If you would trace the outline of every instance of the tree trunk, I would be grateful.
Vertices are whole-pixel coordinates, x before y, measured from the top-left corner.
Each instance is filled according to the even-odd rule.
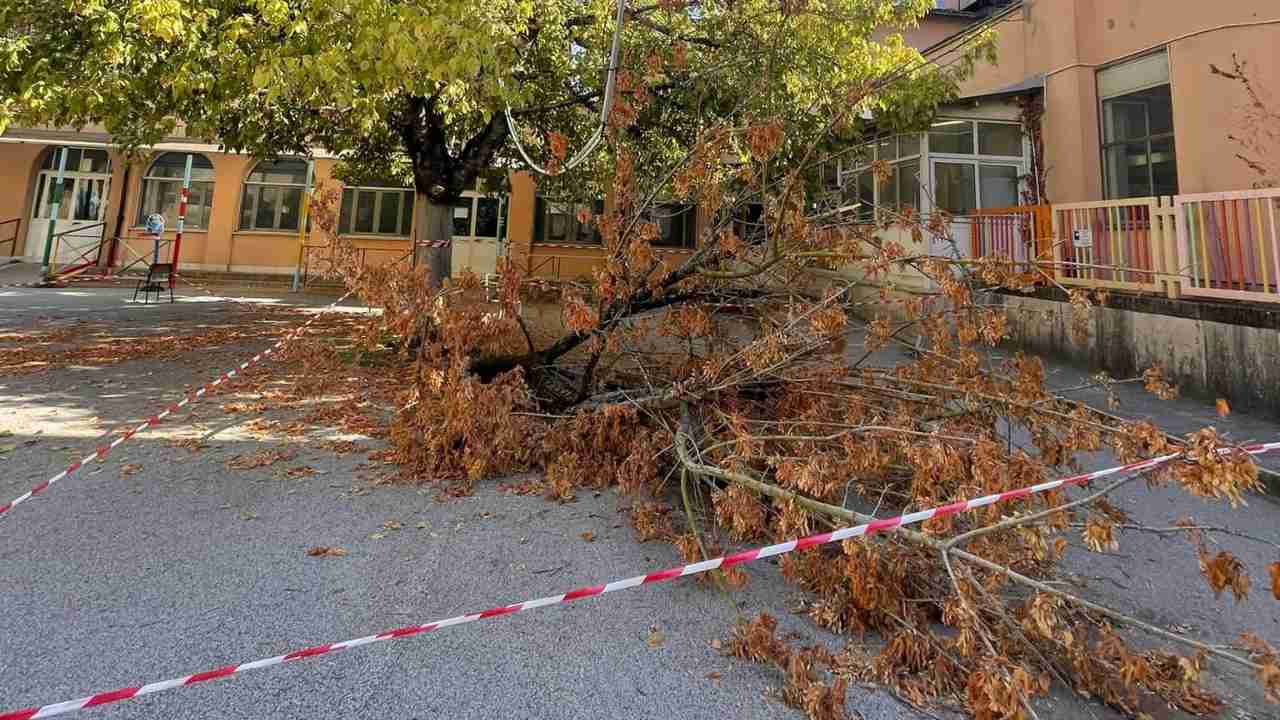
[[[434,202],[424,193],[419,191],[416,196],[415,209],[415,222],[418,245],[415,249],[415,260],[416,264],[427,268],[427,279],[430,287],[435,288],[440,287],[445,279],[451,277],[452,239],[452,206]]]

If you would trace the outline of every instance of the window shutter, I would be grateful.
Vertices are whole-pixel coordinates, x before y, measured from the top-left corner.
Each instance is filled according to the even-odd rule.
[[[1103,100],[1116,97],[1149,88],[1170,83],[1170,75],[1168,57],[1165,50],[1101,70],[1097,74],[1098,97]]]

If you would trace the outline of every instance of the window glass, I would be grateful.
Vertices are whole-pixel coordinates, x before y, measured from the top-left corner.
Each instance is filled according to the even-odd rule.
[[[999,208],[1010,207],[1018,205],[1018,168],[1007,165],[990,165],[984,164],[979,167],[980,200],[982,208]]]
[[[248,177],[247,182],[266,184],[286,185],[290,184],[302,186],[306,184],[306,175],[307,165],[305,161],[300,159],[281,159],[277,160],[265,160],[259,163]]]
[[[934,164],[935,186],[934,193],[938,208],[956,215],[967,214],[977,207],[975,173],[975,166],[970,163],[956,163],[938,162]]]
[[[830,190],[839,187],[839,164],[838,160],[833,159],[822,162],[821,171],[821,182],[823,189]]]
[[[76,188],[73,207],[73,220],[92,221],[100,220],[99,214],[104,201],[105,179],[97,179],[81,178],[76,184]]]
[[[367,188],[344,188],[339,219],[339,233],[388,235],[406,238],[411,232],[414,192],[397,189]]]
[[[481,197],[476,200],[476,223],[475,233],[476,237],[493,238],[498,236],[500,202],[497,198]]]
[[[1103,106],[1104,124],[1104,142],[1109,142],[1142,138],[1148,135],[1146,109],[1145,103],[1138,101],[1129,101],[1121,99],[1105,101]]]
[[[253,227],[253,219],[256,215],[257,191],[256,187],[251,188],[246,185],[241,204],[241,211],[240,226],[243,229]]]
[[[471,237],[472,198],[461,198],[454,203],[452,218],[453,226],[452,233],[454,237]]]
[[[655,206],[648,214],[650,220],[656,224],[658,229],[658,239],[652,243],[656,246],[684,248],[692,247],[694,230],[693,228],[696,215],[692,206],[682,204],[668,203]]]
[[[414,191],[405,191],[402,193],[401,212],[401,227],[400,234],[407,237],[411,234],[413,225],[413,213],[416,200]]]
[[[302,194],[303,190],[299,188],[283,188],[282,193],[279,228],[283,230],[298,230]]]
[[[1152,194],[1162,196],[1174,195],[1178,193],[1176,158],[1174,150],[1174,140],[1171,135],[1162,139],[1153,139],[1150,144],[1150,152],[1148,156],[1152,174]]]
[[[253,225],[257,228],[271,229],[276,228],[276,214],[279,203],[280,189],[275,187],[259,187],[258,192],[258,205]]]
[[[895,169],[895,181],[897,189],[897,208],[911,207],[918,210],[920,206],[920,197],[919,160],[901,162]]]
[[[597,200],[591,204],[557,201],[538,196],[535,203],[535,223],[533,241],[541,243],[600,244],[601,238],[595,223],[595,217],[604,213],[604,200]],[[579,222],[579,213],[585,215],[585,222]]]
[[[974,154],[973,127],[972,121],[964,120],[945,120],[934,123],[930,129],[929,140],[929,151],[935,153],[968,154]]]
[[[67,155],[65,170],[69,172],[104,173],[109,172],[109,156],[105,150],[96,148],[63,148],[56,149],[48,153],[41,169],[52,170],[57,170],[62,161],[61,156],[64,151]]]
[[[979,154],[1020,157],[1023,155],[1021,128],[1015,124],[979,122],[977,126]]]
[[[398,226],[400,218],[400,208],[401,192],[383,192],[378,194],[381,202],[378,212],[378,224],[376,232],[382,234],[398,234]]]
[[[921,140],[920,135],[916,134],[899,135],[899,157],[908,157],[920,154],[920,144]]]
[[[287,158],[276,160],[266,160],[259,162],[245,180],[242,196],[241,230],[297,230],[301,211],[301,201],[306,182],[307,164],[304,160]]]
[[[896,137],[882,138],[877,144],[877,159],[889,161],[895,160],[898,156],[897,143]]]
[[[149,167],[142,181],[142,201],[139,205],[137,224],[142,225],[150,214],[159,214],[164,217],[166,229],[176,229],[184,174],[187,157],[187,153],[163,153]],[[203,155],[191,154],[192,170],[184,229],[203,229],[208,227],[213,195],[213,164]]]
[[[875,195],[875,177],[870,171],[859,173],[857,180],[857,198],[860,205],[857,212],[858,217],[869,219],[874,216],[876,200]]]
[[[1106,174],[1108,193],[1113,198],[1142,197],[1151,195],[1151,187],[1150,170],[1146,143],[1125,143],[1107,147],[1105,151]]]
[[[171,178],[181,181],[184,177],[187,154],[171,152],[160,155],[152,164],[147,172],[146,177],[151,178]],[[198,154],[191,154],[192,168],[191,180],[195,182],[199,181],[210,182],[214,179],[212,162],[202,155]]]
[[[1106,194],[1109,199],[1177,194],[1176,148],[1174,142],[1171,96],[1169,85],[1159,85],[1103,100],[1102,105],[1104,143],[1102,148]]]
[[[351,232],[351,223],[356,191],[351,188],[343,188],[339,217],[339,223],[338,230],[339,234],[347,234]]]

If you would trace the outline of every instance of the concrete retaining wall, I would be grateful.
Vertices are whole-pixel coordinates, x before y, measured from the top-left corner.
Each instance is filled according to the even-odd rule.
[[[1072,332],[1074,309],[1053,291],[1042,291],[1033,296],[986,292],[983,302],[1002,304],[1009,310],[1011,345],[1041,354],[1052,355],[1094,370],[1103,370],[1117,378],[1134,377],[1155,364],[1163,365],[1167,377],[1185,394],[1211,399],[1225,397],[1233,408],[1280,420],[1280,307],[1252,306],[1112,294],[1104,306],[1091,308],[1087,321],[1087,338],[1077,342]]]

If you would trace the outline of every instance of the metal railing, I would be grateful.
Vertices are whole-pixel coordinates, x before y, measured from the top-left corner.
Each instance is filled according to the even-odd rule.
[[[15,217],[0,221],[0,236],[6,232],[3,228],[10,227],[12,232],[8,236],[0,240],[0,249],[9,244],[9,253],[0,252],[0,256],[7,256],[11,257],[16,256],[16,243],[20,236],[22,221],[21,217]]]
[[[1280,189],[1260,190],[1184,195],[1175,197],[1178,262],[1183,271],[1181,291],[1187,295],[1229,299],[1280,303],[1280,227],[1277,223],[1280,216]]]
[[[555,255],[549,255],[541,258],[535,263],[531,265],[528,275],[531,278],[547,278],[556,280],[560,279],[561,260],[563,256]]]
[[[63,278],[78,274],[100,264],[103,246],[109,241],[105,237],[106,222],[98,222],[87,225],[79,226],[53,234],[52,259],[50,265],[50,276]],[[58,260],[64,246],[72,247],[74,258],[67,263]],[[71,240],[88,239],[88,244],[73,247]],[[91,231],[97,229],[96,233],[84,235],[84,231]]]
[[[969,224],[971,257],[998,257],[1013,263],[1020,271],[1029,272],[1037,266],[1049,267],[1052,256],[1052,211],[1049,205],[1036,205],[976,210],[969,213],[964,218]]]

